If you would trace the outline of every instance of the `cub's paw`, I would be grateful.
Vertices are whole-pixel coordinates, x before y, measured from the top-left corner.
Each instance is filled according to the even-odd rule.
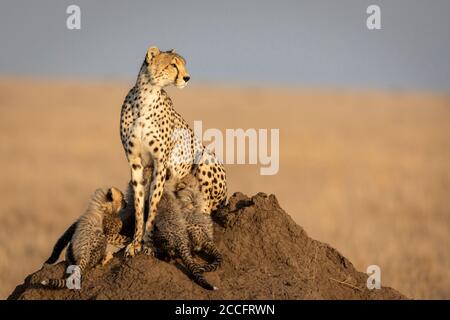
[[[144,244],[143,247],[143,253],[149,256],[156,257],[156,252],[153,247],[153,246],[146,244]]]
[[[144,236],[143,245],[143,252],[147,255],[151,256],[156,257],[156,251],[153,242],[149,236]]]

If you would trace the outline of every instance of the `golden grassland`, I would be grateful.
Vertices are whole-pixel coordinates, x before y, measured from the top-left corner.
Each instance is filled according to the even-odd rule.
[[[374,263],[382,268],[382,285],[392,286],[413,298],[450,298],[450,119],[450,96],[419,93],[257,88],[217,87],[204,85],[189,87],[183,90],[169,89],[177,110],[192,124],[194,120],[203,120],[203,128],[280,128],[280,171],[274,176],[260,176],[258,166],[244,165],[226,165],[230,192],[241,191],[250,195],[260,191],[276,194],[282,207],[314,238],[329,243],[350,259],[361,272]],[[18,79],[1,79],[0,87],[0,297],[4,299],[27,274],[39,268],[51,250],[55,240],[85,208],[90,195],[97,187],[113,185],[124,189],[130,175],[119,137],[119,117],[121,104],[131,83],[92,83],[85,81],[38,81]]]

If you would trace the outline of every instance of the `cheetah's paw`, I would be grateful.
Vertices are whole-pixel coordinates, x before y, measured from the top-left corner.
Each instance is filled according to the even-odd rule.
[[[142,249],[141,243],[139,241],[133,240],[134,241],[129,244],[128,244],[125,250],[125,253],[126,257],[132,257],[139,253]]]

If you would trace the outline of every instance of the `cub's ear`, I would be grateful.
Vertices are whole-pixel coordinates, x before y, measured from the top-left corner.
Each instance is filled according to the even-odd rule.
[[[106,199],[108,202],[112,202],[113,200],[113,190],[110,188],[109,188],[107,193],[106,195]]]
[[[177,184],[176,187],[176,191],[179,191],[184,189],[188,186],[183,182],[181,182]]]
[[[160,50],[155,46],[151,46],[147,51],[146,59],[148,63],[149,62],[155,57],[160,54]]]
[[[173,49],[168,50],[167,53],[175,53],[175,49],[171,48]]]
[[[110,187],[107,194],[107,200],[110,201],[115,201],[120,200],[124,198],[123,194],[121,190],[114,187]]]

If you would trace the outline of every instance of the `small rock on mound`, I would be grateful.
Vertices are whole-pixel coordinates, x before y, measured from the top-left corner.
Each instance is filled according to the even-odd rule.
[[[368,290],[366,286],[367,275],[356,270],[351,263],[336,250],[328,245],[309,238],[304,230],[299,226],[281,209],[275,196],[260,193],[250,198],[240,193],[235,193],[229,200],[229,204],[214,215],[215,225],[215,241],[224,258],[223,264],[217,271],[205,274],[208,281],[220,288],[218,291],[207,291],[191,281],[181,266],[141,254],[131,259],[124,258],[122,252],[117,253],[113,260],[106,266],[100,266],[87,272],[82,278],[82,290],[50,289],[32,285],[41,279],[51,277],[55,278],[63,277],[66,264],[62,262],[53,266],[45,266],[40,270],[26,278],[23,284],[17,286],[8,299],[405,299],[406,297],[393,289],[385,287],[380,289]]]

